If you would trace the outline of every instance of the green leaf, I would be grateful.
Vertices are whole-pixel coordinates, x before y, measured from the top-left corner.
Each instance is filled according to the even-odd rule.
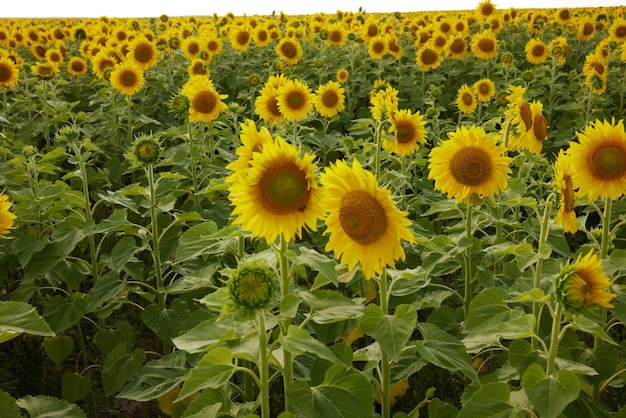
[[[522,378],[522,385],[534,407],[539,413],[541,417],[552,418],[556,418],[561,414],[568,404],[574,401],[578,396],[580,392],[580,383],[576,375],[572,372],[568,370],[560,370],[556,378],[552,376],[546,376],[543,368],[538,364],[534,364],[528,367]]]
[[[135,263],[140,261],[133,255],[140,250],[135,241],[135,237],[126,236],[118,240],[111,252],[111,260],[110,267],[117,272],[121,272],[128,263]]]
[[[88,299],[87,295],[80,295],[76,292],[74,300],[68,299],[58,294],[48,301],[44,307],[43,314],[44,317],[54,332],[58,334],[62,332],[71,326],[79,322],[82,317],[87,311]]]
[[[362,299],[353,300],[344,296],[339,292],[328,290],[319,290],[308,292],[299,292],[298,296],[310,306],[311,310],[312,320],[317,323],[322,324],[326,324],[333,323],[350,319],[357,319],[362,315],[363,311]]]
[[[218,388],[226,384],[233,374],[235,370],[232,353],[227,347],[219,347],[210,351],[201,358],[191,371],[180,392],[175,401],[175,403],[205,388]]]
[[[483,417],[506,417],[510,416],[513,406],[509,404],[510,392],[508,384],[501,382],[492,382],[479,387],[474,393],[466,404],[462,408],[459,418],[473,418],[478,416]]]
[[[127,290],[127,287],[125,281],[121,281],[117,272],[109,271],[97,281],[88,293],[89,297],[87,308],[87,313],[93,312],[99,309],[106,304],[108,305],[116,303],[120,303],[122,298]]]
[[[444,402],[437,398],[433,398],[428,405],[428,418],[456,418],[459,414],[459,410],[452,405]]]
[[[224,228],[218,229],[217,224],[211,220],[191,227],[180,237],[179,244],[176,254],[176,263],[181,263],[201,256],[213,254],[219,254],[223,252],[227,243],[224,242],[226,238],[231,238],[239,235],[239,229],[234,226],[228,226]]]
[[[92,391],[92,381],[90,375],[80,375],[67,370],[62,377],[62,397],[67,401],[73,403],[86,397]]]
[[[223,344],[227,341],[236,339],[237,337],[233,328],[216,321],[215,319],[211,319],[202,322],[190,330],[173,339],[173,343],[179,350],[183,350],[189,353],[200,353],[212,348],[217,345]]]
[[[326,372],[324,381],[319,385],[311,387],[305,381],[295,381],[288,387],[287,394],[290,398],[295,409],[305,418],[331,417],[340,418],[360,418],[372,416],[374,412],[373,394],[369,380],[360,373],[352,368],[341,365],[333,365]]]
[[[181,351],[176,351],[157,360],[150,361],[143,366],[136,375],[126,387],[117,397],[131,399],[140,402],[145,402],[159,397],[169,392],[173,389],[177,387],[183,382],[188,371],[185,366],[185,354]]]
[[[450,371],[460,371],[475,382],[479,382],[479,378],[468,355],[464,345],[457,339],[441,330],[433,324],[423,323],[416,325],[422,335],[422,340],[416,341],[416,348],[418,352],[426,361]]]
[[[191,314],[184,301],[180,299],[174,299],[171,309],[161,309],[158,305],[154,304],[149,305],[142,313],[141,317],[145,324],[163,340],[168,340],[179,333],[181,327]]]
[[[337,358],[332,351],[328,347],[318,340],[312,337],[309,333],[295,325],[289,326],[287,335],[280,337],[281,344],[285,350],[291,353],[295,356],[303,354],[312,354],[318,357],[329,361],[332,363],[342,363],[341,359]]]
[[[70,404],[66,401],[46,396],[28,396],[16,400],[17,406],[28,411],[30,418],[86,418],[85,414],[78,406]]]
[[[131,352],[126,344],[122,343],[117,346],[105,357],[102,373],[102,382],[104,386],[106,396],[112,395],[126,382],[134,376],[136,372],[140,369],[146,358],[145,350],[138,348]]]
[[[51,241],[57,243],[59,250],[65,255],[70,254],[74,249],[78,243],[84,239],[86,235],[83,229],[75,227],[70,221],[63,221],[56,225],[52,234],[51,235]]]
[[[222,265],[218,263],[214,263],[200,269],[199,271],[187,274],[177,279],[163,289],[164,292],[170,294],[180,294],[187,293],[212,286],[211,278],[222,268]]]
[[[337,286],[338,282],[337,273],[335,268],[337,263],[336,263],[335,259],[320,253],[313,249],[302,246],[299,249],[300,255],[289,257],[295,264],[309,267],[320,274],[321,276]]]
[[[54,336],[55,334],[46,322],[37,312],[34,307],[24,302],[10,301],[0,301],[0,343],[7,341],[23,333],[42,336]]]
[[[16,400],[7,393],[3,391],[0,391],[0,416],[4,418],[23,418],[17,406]]]
[[[127,212],[126,208],[113,210],[113,211],[109,218],[105,219],[95,226],[94,232],[97,233],[105,234],[116,230],[127,221]]]
[[[70,337],[65,335],[61,335],[45,339],[43,344],[47,355],[57,366],[60,366],[63,361],[72,353],[74,346],[73,339]]]
[[[606,333],[601,325],[582,315],[578,314],[574,314],[572,317],[572,322],[571,322],[575,329],[586,332],[607,342],[614,345],[619,345]]]
[[[382,350],[388,354],[391,360],[396,360],[399,358],[401,351],[406,345],[414,330],[417,322],[417,313],[415,309],[409,305],[399,305],[396,309],[393,315],[385,314],[379,306],[374,304],[369,304],[363,310],[363,315],[360,321],[360,328],[366,334],[371,336],[376,339]]]

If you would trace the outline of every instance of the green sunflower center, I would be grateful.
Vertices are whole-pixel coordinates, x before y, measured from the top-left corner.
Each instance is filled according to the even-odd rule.
[[[467,147],[458,151],[452,158],[450,164],[450,171],[455,180],[466,186],[476,186],[482,184],[490,179],[492,175],[493,169],[491,158],[486,151],[481,148],[475,147]]]
[[[298,167],[294,163],[269,169],[262,177],[259,184],[262,198],[265,208],[271,212],[278,214],[292,213],[298,211],[304,211],[309,200],[310,195],[309,182],[305,173]]]
[[[288,106],[291,110],[298,110],[304,107],[304,106],[306,102],[304,95],[299,91],[293,91],[289,93],[288,94],[286,98],[286,102]]]
[[[262,307],[268,303],[272,295],[272,287],[271,278],[262,271],[256,271],[243,271],[236,279],[231,288],[231,292],[236,302],[245,307],[253,309]]]
[[[351,191],[346,194],[341,201],[339,212],[339,219],[343,230],[352,240],[362,245],[367,245],[378,241],[384,234],[388,225],[387,217],[384,209],[381,204],[375,197],[364,191]]]
[[[620,144],[614,143],[607,143],[597,147],[589,156],[588,161],[588,165],[593,176],[598,179],[605,181],[609,181],[623,177],[626,173],[626,151]]]
[[[396,139],[398,143],[408,143],[414,140],[415,134],[415,130],[412,124],[408,123],[401,123],[396,126]]]
[[[207,90],[205,90],[196,94],[191,102],[192,108],[201,113],[208,114],[214,111],[217,105],[217,100],[215,94]]]

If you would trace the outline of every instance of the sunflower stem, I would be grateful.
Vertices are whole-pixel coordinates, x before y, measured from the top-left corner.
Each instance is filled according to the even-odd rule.
[[[383,418],[387,418],[391,417],[390,410],[390,366],[388,353],[381,347],[380,385],[381,399],[381,414]],[[387,281],[386,269],[383,268],[383,271],[378,279],[379,287],[380,306],[384,315],[388,315],[388,304]]]
[[[127,95],[127,103],[128,121],[127,119],[128,127],[128,136],[131,141],[132,141],[133,133],[132,128],[131,107],[132,104],[131,95]]]
[[[612,203],[612,199],[607,196],[605,198],[604,210],[602,215],[602,235],[600,244],[599,255],[600,260],[604,261],[607,257],[611,240],[610,229]],[[604,306],[600,308],[601,322],[603,325],[607,320],[607,310]],[[594,336],[594,348],[598,348],[602,340],[598,336]]]
[[[290,294],[290,282],[288,260],[286,255],[287,247],[287,242],[284,236],[281,234],[280,238],[279,259],[281,282],[280,280],[281,294],[281,301],[284,301],[286,297]],[[287,394],[289,386],[293,380],[293,361],[292,354],[283,348],[284,360],[283,372],[284,394],[284,408],[286,412],[291,412],[291,407],[289,403],[289,399]],[[291,324],[291,319],[287,319],[282,322],[281,328],[283,335],[287,335],[288,329]]]
[[[472,251],[472,245],[468,245],[465,249],[463,254],[464,260],[464,288],[465,292],[464,297],[464,318],[467,320],[472,297],[472,267],[471,263]],[[471,202],[468,202],[466,214],[465,227],[466,238],[472,242],[472,214],[473,206]]]
[[[44,119],[45,123],[44,128],[44,135],[46,142],[46,148],[49,152],[50,148],[50,136],[49,115],[47,97],[47,79],[42,79],[43,87],[43,95]]]
[[[257,314],[258,322],[259,346],[259,360],[258,364],[260,385],[261,417],[264,418],[270,418],[269,397],[269,381],[268,358],[266,335],[265,317],[265,313],[263,310],[259,310]]]
[[[541,219],[539,240],[537,250],[540,254],[542,246],[546,244],[549,230],[549,223],[551,208],[551,204],[547,201],[544,210],[543,218]],[[536,289],[540,288],[543,264],[543,257],[538,257],[535,268],[533,288]],[[540,306],[538,301],[534,301],[532,305],[532,312],[535,319],[535,334],[538,335],[539,329]],[[535,350],[538,348],[538,343],[536,339],[532,339],[531,342],[532,349]]]
[[[554,367],[559,343],[559,337],[560,327],[562,312],[562,304],[558,301],[556,305],[556,310],[554,314],[550,342],[549,350],[547,358],[546,371],[546,375],[549,376],[553,375],[554,371]]]
[[[190,169],[189,170],[191,175],[192,181],[192,190],[194,198],[198,190],[198,185],[196,171],[195,153],[193,141],[193,131],[189,116],[187,116],[186,118],[189,140]]]
[[[7,121],[8,124],[9,120],[9,114],[7,96],[7,88],[5,87],[6,88],[2,88],[3,92],[3,102],[4,108],[5,118]]]

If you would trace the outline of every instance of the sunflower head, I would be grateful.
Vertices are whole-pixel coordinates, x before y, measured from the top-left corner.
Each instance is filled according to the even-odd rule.
[[[0,193],[0,235],[5,235],[9,233],[12,226],[13,228],[14,220],[18,217],[9,211],[12,203],[8,201],[8,197],[5,193]]]
[[[228,291],[235,306],[250,310],[264,309],[270,305],[276,286],[274,275],[265,259],[257,259],[251,261],[243,262],[232,275],[228,282]]]
[[[151,166],[157,163],[161,158],[163,154],[163,149],[159,137],[155,135],[141,135],[136,137],[133,144],[125,155],[134,167],[144,166],[145,167]]]
[[[579,256],[575,262],[567,266],[555,277],[554,282],[557,300],[563,304],[566,309],[575,312],[580,312],[595,307],[613,308],[613,305],[609,302],[618,295],[609,292],[611,287],[611,283],[604,271],[601,259],[597,257],[592,250],[583,256]]]

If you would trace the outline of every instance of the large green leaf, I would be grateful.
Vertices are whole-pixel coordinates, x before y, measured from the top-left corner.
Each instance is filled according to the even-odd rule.
[[[28,411],[30,418],[86,418],[85,414],[78,406],[71,404],[66,401],[46,396],[27,396],[17,400],[17,406]]]
[[[24,302],[10,301],[0,301],[0,343],[11,339],[23,333],[44,336],[54,336],[55,334],[46,322],[37,312],[34,307]]]
[[[178,349],[183,350],[189,353],[196,353],[203,352],[227,341],[236,339],[237,337],[233,328],[222,323],[218,322],[214,319],[210,319],[202,322],[190,330],[180,335],[172,340]]]
[[[66,298],[58,294],[48,301],[44,307],[43,315],[50,326],[55,333],[61,333],[71,326],[79,322],[82,317],[87,311],[88,301],[88,296],[75,293],[73,299]]]
[[[357,319],[363,314],[363,307],[362,300],[356,300],[350,299],[335,291],[327,290],[318,290],[309,292],[300,292],[298,296],[310,306],[311,310],[312,320],[317,323],[322,324],[328,324],[343,321],[349,319]]]
[[[224,228],[218,229],[217,224],[211,220],[191,227],[180,237],[179,244],[176,254],[176,263],[181,263],[203,255],[218,254],[223,253],[228,243],[226,239],[236,237],[239,233],[239,229],[235,226],[229,226]]]
[[[118,397],[143,402],[157,398],[169,392],[180,385],[184,381],[187,370],[185,366],[185,355],[183,351],[176,351],[157,360],[150,361],[143,366]]]
[[[302,246],[299,249],[299,254],[288,258],[296,264],[309,267],[314,271],[318,272],[322,277],[337,286],[338,284],[338,280],[336,268],[337,263],[336,263],[335,259],[320,253],[313,249]]]
[[[135,263],[141,261],[134,256],[141,249],[137,244],[134,237],[126,236],[119,239],[111,252],[110,264],[109,267],[116,272],[121,272],[128,263]]]
[[[379,305],[371,304],[364,308],[363,315],[360,320],[360,328],[366,334],[371,336],[376,339],[382,350],[388,354],[391,360],[397,360],[408,342],[415,328],[417,321],[417,313],[415,309],[409,305],[399,305],[396,309],[393,315],[386,314],[382,310]]]
[[[63,375],[62,380],[62,395],[65,400],[72,403],[84,398],[92,391],[92,383],[91,376],[87,374],[81,376],[81,375],[74,373],[70,371],[66,371]]]
[[[115,347],[105,358],[102,373],[102,381],[105,391],[105,395],[109,396],[113,394],[126,382],[134,376],[136,372],[140,369],[146,358],[145,350],[138,348],[131,352],[127,345],[123,343]]]
[[[475,382],[479,381],[478,375],[473,365],[464,345],[456,338],[441,330],[433,324],[425,323],[421,323],[416,326],[422,334],[422,340],[416,341],[416,348],[421,357],[433,364],[450,371],[460,371]]]
[[[21,418],[22,416],[16,404],[16,400],[7,393],[3,391],[0,391],[0,416],[4,418]]]
[[[509,417],[513,411],[513,406],[509,404],[510,392],[509,386],[505,383],[501,382],[492,382],[484,385],[477,389],[466,404],[463,407],[458,417],[460,418],[489,417]]]
[[[287,393],[295,409],[305,418],[331,417],[340,418],[360,418],[372,416],[374,412],[374,405],[373,394],[369,380],[355,369],[341,365],[333,365],[326,372],[324,381],[319,385],[311,387],[304,381],[295,381],[288,388]]]
[[[459,410],[452,405],[444,402],[437,398],[433,398],[428,405],[428,418],[456,418],[459,414]]]
[[[175,400],[175,403],[205,388],[217,388],[227,383],[235,370],[233,362],[233,356],[231,350],[225,347],[219,347],[210,351],[201,358],[191,371],[178,396]]]
[[[560,370],[556,377],[552,376],[547,376],[542,366],[538,364],[533,364],[527,368],[522,378],[522,385],[529,399],[542,418],[556,418],[561,414],[568,404],[574,401],[578,396],[580,392],[580,383],[577,377],[572,371],[566,370]]]
[[[332,363],[343,363],[340,359],[335,356],[331,349],[318,340],[313,337],[306,331],[294,325],[291,325],[286,336],[281,336],[280,339],[282,345],[285,350],[291,353],[295,356],[303,354],[312,354],[318,357],[329,361]]]
[[[46,353],[51,360],[58,366],[72,353],[74,347],[74,343],[72,338],[68,336],[64,335],[60,335],[46,339],[43,344]]]
[[[180,329],[184,322],[190,317],[191,313],[183,300],[178,298],[173,301],[171,308],[166,308],[162,309],[156,304],[149,305],[142,313],[141,317],[145,324],[162,339],[167,341],[174,336],[178,335]]]

